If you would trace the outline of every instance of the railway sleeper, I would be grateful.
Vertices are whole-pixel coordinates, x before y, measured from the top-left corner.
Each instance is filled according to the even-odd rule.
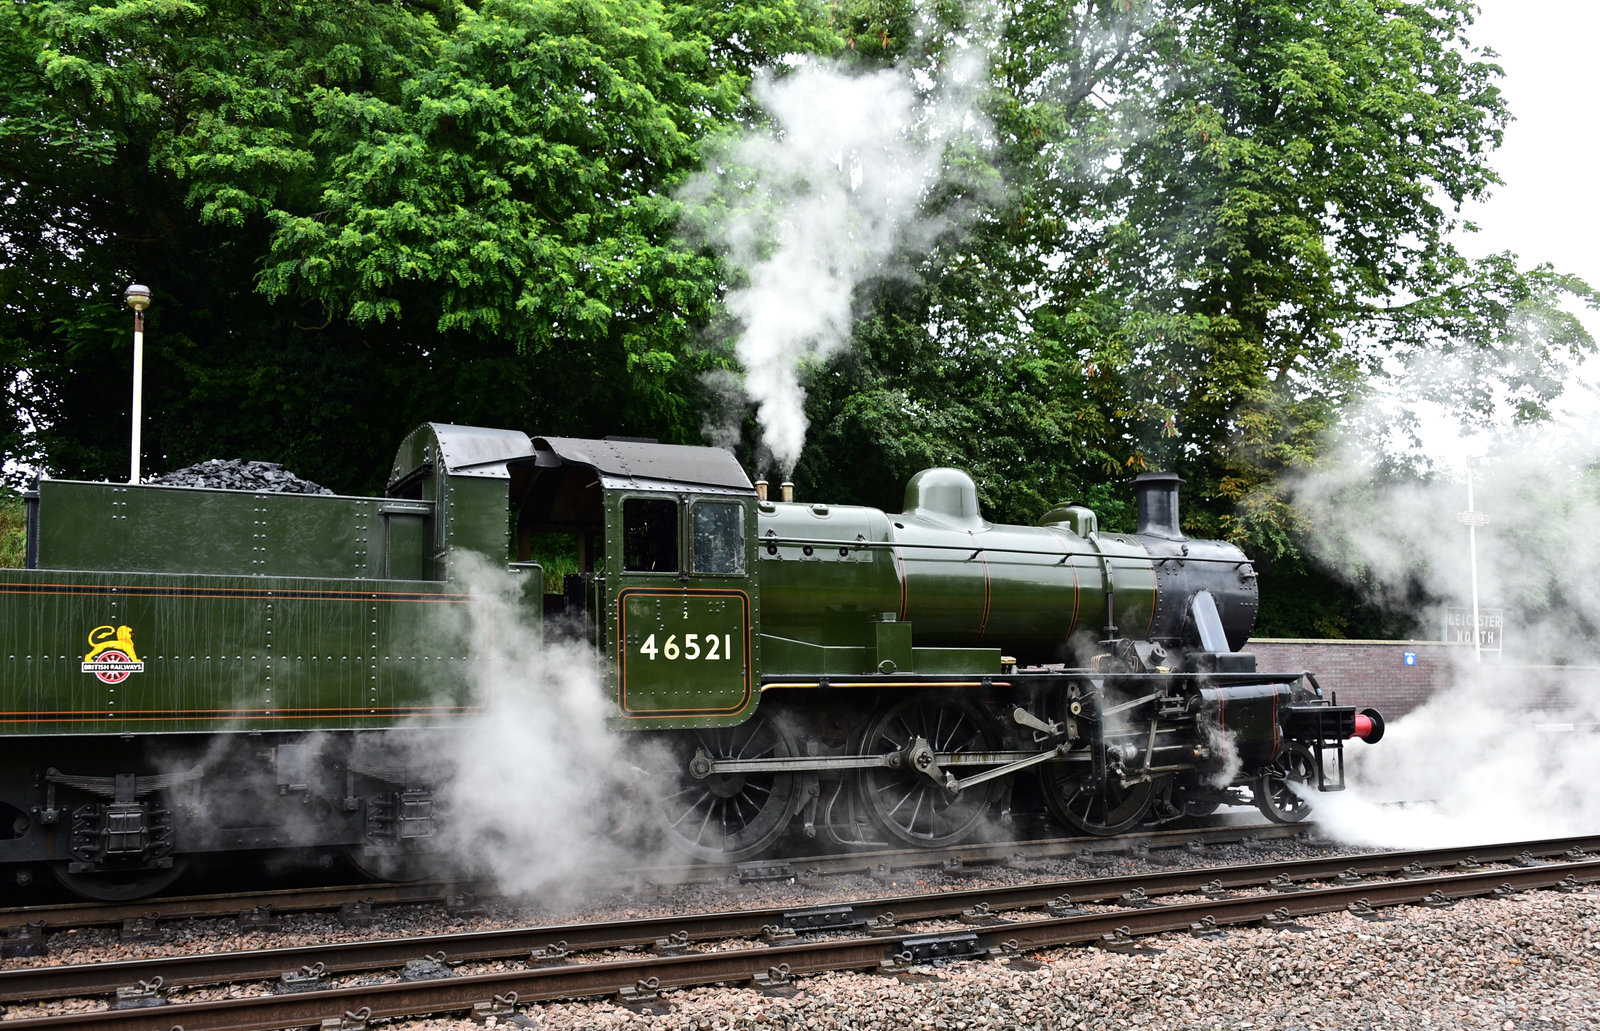
[[[49,954],[45,921],[40,921],[22,925],[6,933],[0,940],[0,958],[16,958],[45,956]]]
[[[858,914],[851,905],[836,905],[784,911],[780,927],[798,932],[830,931],[866,927],[867,917]]]
[[[166,997],[163,987],[164,981],[162,977],[158,976],[148,981],[141,980],[135,985],[117,988],[116,996],[109,1009],[114,1010],[126,1010],[169,1005],[169,1001]]]
[[[325,965],[320,962],[296,970],[283,972],[274,988],[274,994],[292,994],[324,990],[329,987],[325,972]]]
[[[890,955],[881,962],[879,970],[886,973],[899,973],[917,965],[982,958],[987,958],[991,951],[984,946],[978,934],[973,932],[955,932],[905,937],[899,940]]]
[[[514,992],[508,992],[503,995],[494,995],[491,1001],[475,1003],[470,1014],[471,1020],[475,1023],[488,1026],[507,1025],[520,1028],[537,1028],[538,1023],[518,1010],[518,995]]]

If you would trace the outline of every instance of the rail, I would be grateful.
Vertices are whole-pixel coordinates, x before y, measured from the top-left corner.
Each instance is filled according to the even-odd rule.
[[[1586,853],[1600,844],[1594,837],[1176,871],[900,897],[805,910],[776,909],[554,927],[72,968],[0,972],[0,1000],[111,992],[135,983],[159,986],[275,978],[299,965],[324,973],[381,968],[429,956],[438,968],[432,979],[193,1003],[155,1003],[141,1010],[112,1010],[6,1021],[10,1028],[123,1028],[250,1029],[311,1024],[346,1013],[370,1019],[501,1006],[530,1001],[617,993],[635,999],[667,988],[727,981],[769,981],[828,970],[898,969],[929,960],[1001,958],[1031,949],[1086,942],[1115,942],[1143,934],[1290,921],[1297,917],[1341,909],[1420,903],[1446,905],[1457,898],[1600,882],[1600,861]],[[463,977],[449,976],[448,964],[512,957],[530,959],[527,969]],[[653,945],[658,953],[595,963],[571,962],[581,951]],[[763,937],[768,945],[703,953],[689,952],[694,942]],[[784,938],[815,930],[876,932],[851,938],[781,944]],[[970,922],[958,932],[913,932],[905,924],[953,917]],[[1205,901],[1154,905],[1151,896],[1202,893]],[[1120,901],[1142,907],[1083,913],[1077,905]],[[1006,911],[1049,909],[1043,919],[1007,920]],[[1265,885],[1273,891],[1240,896],[1233,892]],[[1340,883],[1308,889],[1299,882],[1328,880]],[[1368,877],[1398,872],[1402,878],[1375,882]],[[1509,863],[1513,869],[1483,869],[1485,863]]]

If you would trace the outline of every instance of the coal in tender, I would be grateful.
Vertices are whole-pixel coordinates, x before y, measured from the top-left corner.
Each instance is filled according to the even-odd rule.
[[[232,459],[212,459],[149,479],[145,482],[153,484],[263,492],[331,495],[333,491],[287,471],[278,463]]]

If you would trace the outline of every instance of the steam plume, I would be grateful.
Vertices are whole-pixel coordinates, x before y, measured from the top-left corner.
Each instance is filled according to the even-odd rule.
[[[1412,847],[1589,832],[1600,826],[1600,753],[1600,669],[1545,669],[1549,663],[1593,664],[1600,659],[1596,630],[1600,625],[1600,448],[1591,423],[1597,392],[1575,378],[1562,408],[1550,422],[1530,424],[1503,417],[1470,431],[1440,408],[1413,410],[1412,438],[1438,472],[1398,477],[1377,467],[1371,439],[1354,445],[1327,467],[1293,485],[1296,508],[1318,528],[1321,557],[1388,602],[1421,595],[1436,604],[1470,605],[1468,532],[1455,516],[1466,508],[1465,469],[1470,461],[1477,508],[1491,518],[1477,533],[1477,566],[1481,604],[1506,610],[1504,664],[1492,653],[1478,666],[1465,648],[1451,687],[1391,725],[1379,746],[1349,748],[1354,791],[1313,797],[1317,819],[1351,842]],[[1355,420],[1379,427],[1393,427],[1392,409]],[[1400,810],[1372,805],[1383,800],[1426,801]],[[1408,396],[1422,396],[1432,384],[1412,384]]]
[[[625,866],[657,861],[635,832],[643,817],[630,806],[640,770],[652,764],[650,746],[636,735],[609,733],[605,721],[606,702],[596,654],[587,644],[539,638],[528,625],[509,635],[502,623],[494,645],[472,656],[481,690],[490,698],[489,708],[462,733],[450,736],[446,754],[411,758],[430,767],[442,809],[443,845],[461,871],[493,878],[510,893],[579,892]],[[481,563],[461,563],[456,579],[469,593],[493,599],[503,612],[515,610],[519,586],[506,574]],[[490,635],[473,632],[469,640],[487,641]]]
[[[763,443],[785,475],[793,469],[805,440],[803,371],[844,347],[850,339],[855,289],[868,278],[909,274],[901,262],[924,251],[952,222],[925,216],[922,203],[941,177],[946,149],[955,138],[980,134],[974,99],[987,66],[980,48],[966,48],[947,61],[936,81],[903,66],[860,75],[820,61],[798,58],[781,74],[768,69],[757,74],[753,95],[770,120],[769,129],[729,139],[681,193],[691,226],[743,273],[743,281],[728,292],[725,304],[742,327],[733,349],[744,371],[743,392],[755,405]]]

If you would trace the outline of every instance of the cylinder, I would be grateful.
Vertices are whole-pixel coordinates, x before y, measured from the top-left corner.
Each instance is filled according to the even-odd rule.
[[[1249,768],[1273,761],[1279,746],[1279,707],[1290,700],[1292,688],[1285,684],[1260,684],[1219,687],[1201,687],[1192,705],[1198,709],[1198,722],[1213,747],[1231,749],[1238,761]]]

